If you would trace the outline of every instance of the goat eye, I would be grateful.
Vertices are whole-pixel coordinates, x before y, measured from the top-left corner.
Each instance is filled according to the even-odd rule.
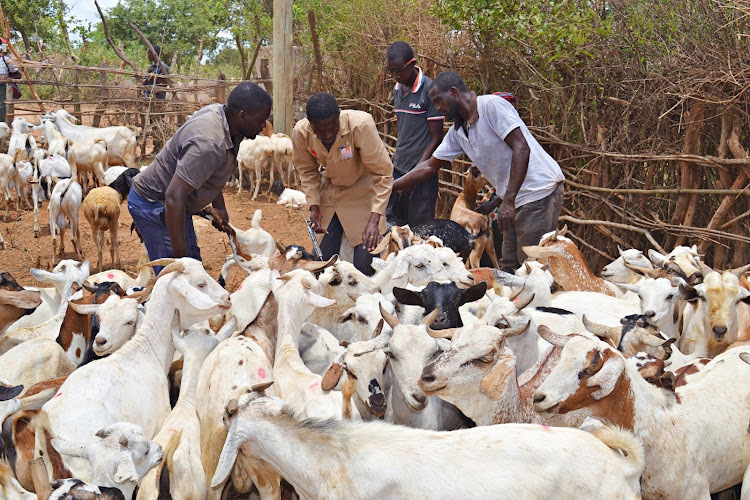
[[[672,300],[674,298],[674,294],[670,294],[667,296],[667,300]]]
[[[148,455],[149,454],[149,450],[147,449],[144,454],[144,455]]]
[[[444,267],[450,267],[450,264],[447,262],[445,262],[443,263]]]
[[[129,321],[124,324],[127,326],[132,326],[134,323],[134,321],[132,320]]]
[[[388,351],[386,353],[388,357],[389,358],[395,361],[397,359],[395,355],[392,352]]]
[[[665,271],[669,274],[674,274],[674,270],[672,269],[668,269]]]
[[[204,288],[206,286],[206,282],[203,282],[199,284],[198,287],[200,288]]]
[[[585,376],[591,376],[595,374],[595,370],[591,367],[586,367],[586,368],[582,370],[579,374],[579,379],[584,377]]]
[[[359,283],[357,281],[352,279],[353,280],[349,280],[349,285],[351,286],[355,286]]]
[[[422,263],[420,263],[415,266],[415,267],[420,269],[425,267],[426,266]]]
[[[490,363],[494,360],[494,356],[490,354],[487,354],[477,359],[476,361],[486,364]]]

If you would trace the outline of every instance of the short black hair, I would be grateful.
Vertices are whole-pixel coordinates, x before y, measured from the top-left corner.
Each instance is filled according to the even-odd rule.
[[[161,57],[161,52],[162,50],[160,46],[156,44],[152,44],[153,50],[154,50],[154,54],[158,57]]]
[[[412,47],[407,43],[403,41],[395,41],[389,45],[386,54],[386,59],[392,61],[401,61],[405,64],[413,58],[414,58],[414,53]]]
[[[455,87],[458,91],[469,91],[460,75],[451,71],[446,71],[437,75],[432,84],[430,90],[436,89],[436,91],[443,92],[448,91],[451,87]]]
[[[227,111],[231,114],[235,114],[242,110],[252,114],[270,109],[272,105],[272,100],[269,94],[262,88],[258,85],[252,82],[242,82],[232,90],[227,99]]]
[[[334,96],[328,93],[321,92],[313,95],[308,99],[306,107],[306,115],[309,120],[325,120],[339,113],[340,110],[337,102]]]

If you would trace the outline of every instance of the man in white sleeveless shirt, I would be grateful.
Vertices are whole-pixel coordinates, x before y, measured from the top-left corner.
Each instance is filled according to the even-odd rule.
[[[396,180],[393,185],[393,190],[406,190],[428,178],[460,155],[466,154],[496,189],[498,196],[478,206],[476,211],[486,214],[499,207],[498,225],[503,234],[501,268],[512,273],[526,258],[521,247],[538,244],[542,235],[554,229],[562,209],[564,186],[564,176],[558,164],[536,141],[512,104],[501,97],[493,95],[477,96],[475,92],[469,91],[461,77],[453,72],[443,72],[435,78],[429,93],[438,111],[454,123],[431,157],[417,165],[412,171]]]

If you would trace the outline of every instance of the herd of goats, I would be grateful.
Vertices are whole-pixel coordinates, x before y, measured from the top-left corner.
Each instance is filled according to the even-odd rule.
[[[343,259],[317,260],[300,245],[284,246],[261,226],[261,210],[256,211],[249,229],[227,228],[231,250],[217,283],[196,259],[140,260],[137,277],[118,270],[117,230],[120,208],[135,174],[135,133],[127,127],[92,128],[74,124],[74,118],[62,110],[45,115],[37,126],[19,117],[1,135],[9,136],[9,153],[0,155],[0,181],[8,218],[12,188],[18,213],[31,194],[38,234],[38,204],[48,198],[56,267],[29,271],[43,287],[21,287],[8,272],[0,273],[0,499],[99,499],[350,498],[689,499],[750,497],[750,297],[749,266],[731,270],[711,270],[693,247],[678,246],[668,253],[626,249],[596,277],[563,227],[524,249],[529,258],[514,274],[479,265],[484,253],[498,267],[488,218],[473,211],[486,180],[473,167],[448,219],[414,226],[392,225],[376,251],[371,278]],[[294,184],[286,135],[271,134],[243,146],[257,191],[265,169]],[[90,223],[98,248],[97,274],[80,254],[79,210]],[[224,287],[229,266],[238,266],[247,276],[232,293]],[[304,204],[302,193],[281,187],[279,203]],[[103,231],[109,230],[112,268],[102,270]],[[64,259],[64,229],[70,226],[76,259]],[[41,130],[46,149],[38,148],[31,129]]]

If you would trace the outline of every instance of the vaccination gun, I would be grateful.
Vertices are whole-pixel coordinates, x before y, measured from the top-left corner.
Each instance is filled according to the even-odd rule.
[[[305,218],[304,210],[301,205],[297,205],[302,214],[303,218],[306,223],[308,232],[312,242],[313,248],[313,252],[317,259],[321,261],[323,260],[323,255],[321,249],[319,245],[312,226],[312,220]]]

